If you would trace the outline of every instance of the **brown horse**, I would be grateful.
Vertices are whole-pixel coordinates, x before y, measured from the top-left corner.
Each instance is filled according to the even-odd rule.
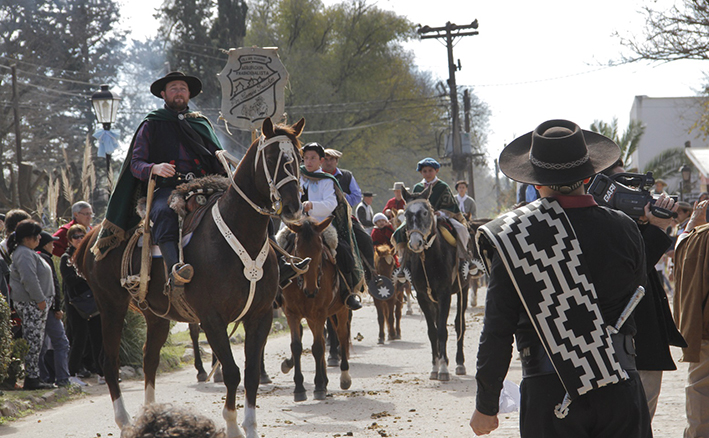
[[[407,243],[406,248],[408,264],[419,304],[425,316],[428,328],[428,335],[432,352],[432,369],[429,379],[445,381],[449,380],[447,345],[448,333],[447,324],[453,294],[458,296],[455,329],[457,334],[456,375],[466,375],[464,352],[465,312],[467,305],[467,291],[463,294],[458,268],[457,248],[448,243],[438,230],[436,216],[428,200],[430,186],[420,193],[410,194],[404,189],[402,194],[407,203],[405,210]]]
[[[312,259],[308,271],[283,290],[283,309],[287,319],[291,334],[292,357],[283,361],[281,368],[285,374],[295,367],[294,376],[295,387],[293,399],[297,402],[307,400],[301,368],[302,341],[303,331],[301,320],[305,318],[313,336],[312,352],[316,365],[314,400],[324,400],[327,394],[328,379],[326,370],[324,328],[326,320],[330,318],[335,329],[341,348],[340,375],[340,389],[348,389],[351,385],[348,360],[350,333],[350,312],[339,297],[339,282],[334,258],[323,237],[323,231],[331,224],[332,216],[316,224],[309,217],[297,224],[287,224],[295,236],[295,256],[303,258],[308,257]]]
[[[379,333],[378,344],[384,344],[385,338],[385,328],[388,326],[389,340],[396,340],[401,339],[401,325],[400,327],[403,298],[403,289],[400,285],[396,285],[395,289],[394,296],[386,300],[381,300],[374,297],[374,303],[377,310],[377,314],[379,327]],[[376,274],[390,278],[395,267],[395,249],[389,245],[383,244],[375,247],[374,261]]]
[[[406,315],[413,315],[413,307],[412,305],[414,298],[410,281],[404,278],[393,278],[395,289],[397,294],[401,292],[407,304],[407,308]],[[390,221],[394,229],[396,229],[405,221],[405,209],[391,209],[392,217]]]
[[[273,126],[269,118],[262,126],[263,136],[252,144],[236,169],[231,185],[218,201],[214,210],[209,209],[184,250],[184,260],[194,266],[194,278],[184,288],[185,299],[197,316],[211,347],[222,365],[227,392],[223,411],[228,437],[244,437],[237,423],[236,391],[241,379],[239,367],[235,363],[227,333],[227,325],[239,318],[245,329],[245,362],[244,381],[246,401],[243,426],[248,438],[257,438],[258,434],[255,411],[260,372],[261,357],[272,322],[272,304],[278,288],[278,268],[276,254],[268,244],[268,226],[274,203],[280,203],[280,217],[286,221],[297,220],[300,215],[299,159],[300,143],[298,138],[304,127],[304,119],[292,126]],[[104,372],[112,400],[117,424],[122,427],[130,422],[130,417],[125,407],[118,381],[119,347],[124,318],[134,296],[121,286],[121,263],[126,242],[109,252],[104,258],[97,260],[89,249],[96,238],[98,227],[82,242],[75,255],[75,263],[90,285],[101,313],[103,340],[105,353]],[[155,377],[161,348],[168,336],[170,320],[186,321],[163,293],[165,284],[164,265],[160,258],[152,261],[151,279],[147,296],[141,308],[147,324],[147,338],[144,347],[145,404],[155,402]],[[232,247],[235,237],[245,250],[240,256],[257,259],[247,267]],[[140,255],[137,250],[132,259],[133,266],[138,267]],[[220,225],[229,229],[225,236],[220,229]],[[257,266],[266,255],[262,267]]]

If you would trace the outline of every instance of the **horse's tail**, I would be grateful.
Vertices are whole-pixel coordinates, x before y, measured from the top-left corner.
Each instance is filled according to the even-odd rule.
[[[89,231],[76,248],[76,250],[72,257],[72,263],[80,274],[86,279],[88,272],[85,271],[87,258],[94,257],[90,249],[101,227],[95,227]]]

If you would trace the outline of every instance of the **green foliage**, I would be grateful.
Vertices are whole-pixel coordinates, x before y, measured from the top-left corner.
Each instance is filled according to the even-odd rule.
[[[0,205],[7,207],[20,205],[31,211],[37,208],[37,198],[42,197],[43,179],[32,175],[34,170],[49,171],[64,163],[65,155],[76,159],[74,171],[78,173],[87,132],[92,131],[95,118],[88,97],[103,83],[114,83],[119,66],[123,60],[122,45],[123,36],[115,31],[119,17],[117,0],[82,0],[66,1],[44,0],[19,0],[10,2],[0,2],[0,83],[0,101],[7,103],[0,106],[0,118],[8,122],[0,125]],[[13,90],[10,67],[17,64],[17,78],[21,147],[19,153],[15,146],[14,113],[11,103]],[[19,161],[28,162],[28,167],[19,166]]]
[[[637,149],[640,141],[645,131],[645,127],[639,120],[631,120],[626,130],[619,137],[618,121],[615,116],[610,124],[597,120],[592,123],[590,127],[591,131],[597,132],[613,140],[621,148],[621,158],[627,170],[632,166],[632,155]]]
[[[11,363],[13,350],[13,340],[10,322],[10,309],[4,298],[0,298],[0,382],[4,381],[8,376],[8,372]]]
[[[686,164],[693,167],[687,156],[683,147],[666,150],[654,157],[646,163],[643,173],[652,172],[655,179],[661,178],[666,179],[670,177],[679,175],[679,170],[682,165]],[[678,188],[670,188],[670,192],[678,191]]]
[[[436,156],[436,129],[449,124],[445,121],[447,108],[437,96],[430,76],[415,69],[413,54],[404,50],[401,44],[415,37],[415,25],[402,16],[381,9],[362,0],[353,0],[326,7],[318,0],[259,0],[252,4],[245,46],[278,47],[280,56],[289,73],[290,85],[286,94],[286,109],[291,123],[302,117],[306,118],[304,141],[314,141],[343,152],[340,167],[352,170],[361,188],[385,195],[375,201],[383,205],[394,180],[412,182],[421,178],[415,171],[417,161],[426,156]]]
[[[119,357],[121,366],[127,365],[137,367],[142,367],[143,359],[143,348],[146,338],[147,329],[145,320],[142,314],[129,308],[126,316],[122,333]]]
[[[24,366],[25,358],[29,351],[29,346],[26,340],[22,338],[12,340],[12,348],[11,357],[7,371],[7,378],[3,381],[3,386],[13,388],[18,380],[23,379],[25,375]]]

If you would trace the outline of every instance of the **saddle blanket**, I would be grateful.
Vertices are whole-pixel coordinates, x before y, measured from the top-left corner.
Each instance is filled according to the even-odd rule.
[[[503,215],[479,228],[476,240],[481,253],[484,257],[488,273],[494,247],[501,258],[529,317],[555,369],[571,400],[592,390],[627,379],[628,375],[617,360],[611,339],[602,317],[596,292],[582,252],[571,223],[559,203],[552,198],[543,198]]]

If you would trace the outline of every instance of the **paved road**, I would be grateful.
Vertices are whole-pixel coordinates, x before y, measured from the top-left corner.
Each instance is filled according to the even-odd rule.
[[[261,386],[258,401],[257,419],[261,437],[335,437],[339,436],[372,437],[390,436],[409,437],[474,437],[468,425],[474,405],[475,384],[474,377],[475,354],[482,318],[482,308],[469,309],[467,316],[466,352],[469,376],[451,376],[452,381],[444,383],[427,380],[430,369],[430,352],[425,334],[426,324],[417,306],[413,316],[405,316],[402,322],[403,340],[377,345],[376,311],[370,302],[354,314],[353,334],[362,333],[362,341],[354,340],[351,361],[352,388],[346,391],[339,390],[339,373],[329,367],[330,395],[326,401],[318,402],[312,400],[314,365],[310,356],[304,357],[304,371],[309,400],[301,403],[292,402],[292,374],[280,374],[280,361],[289,354],[289,336],[280,336],[268,341],[265,366],[273,379],[273,384]],[[0,428],[0,434],[27,437],[117,437],[121,434],[114,422],[110,400],[105,386],[93,386],[86,397],[53,409],[40,412]],[[158,376],[156,397],[158,401],[189,405],[223,425],[221,413],[225,391],[221,384],[196,382],[195,372],[190,366],[179,371]],[[680,365],[679,371],[666,374],[664,387],[654,425],[655,437],[681,437],[684,424],[684,383],[687,365]],[[127,381],[122,384],[128,410],[133,415],[137,414],[143,401],[142,381]],[[501,427],[490,437],[517,437],[517,413],[501,415]],[[518,384],[522,376],[519,361],[513,360],[508,378]],[[234,349],[238,364],[243,365],[243,349],[237,345]],[[454,335],[449,338],[449,351],[454,351]],[[238,402],[243,404],[243,385],[238,393]],[[312,342],[308,333],[304,341],[306,346]],[[239,421],[243,421],[243,410],[239,410]]]

